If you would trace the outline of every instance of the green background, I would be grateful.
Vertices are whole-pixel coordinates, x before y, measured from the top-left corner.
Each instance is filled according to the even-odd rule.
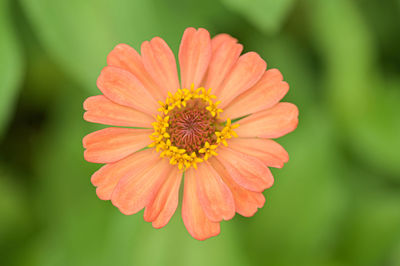
[[[400,0],[206,0],[198,1],[176,0],[95,0],[91,1],[75,0],[0,0],[0,265],[76,266],[127,265],[274,265],[325,265],[329,266],[350,265],[400,265]],[[102,127],[84,122],[82,103],[86,97],[99,94],[95,80],[106,63],[106,56],[117,43],[127,43],[136,48],[144,41],[156,36],[164,37],[176,55],[183,30],[190,26],[207,28],[212,35],[224,32],[231,34],[244,44],[245,51],[257,51],[267,62],[269,68],[279,68],[290,85],[290,91],[284,100],[295,103],[300,111],[298,130],[278,140],[290,153],[290,162],[282,169],[273,169],[276,184],[264,193],[267,203],[253,218],[236,217],[231,221],[221,223],[221,235],[203,242],[192,239],[183,226],[179,209],[165,229],[157,230],[143,220],[142,213],[124,217],[111,203],[98,200],[89,177],[100,166],[83,161],[82,136]]]

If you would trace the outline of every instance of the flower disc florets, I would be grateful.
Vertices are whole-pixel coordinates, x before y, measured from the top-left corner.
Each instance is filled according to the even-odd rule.
[[[240,125],[232,125],[230,118],[223,122],[220,118],[220,114],[223,110],[217,107],[220,102],[214,102],[216,96],[211,94],[211,89],[207,90],[202,87],[195,89],[192,84],[191,89],[179,89],[173,96],[170,92],[165,102],[159,102],[161,106],[158,110],[162,113],[157,116],[157,121],[152,124],[154,128],[154,132],[150,137],[153,142],[149,147],[155,146],[161,157],[169,157],[172,165],[178,164],[179,169],[192,167],[197,168],[197,163],[202,162],[213,156],[217,155],[216,149],[221,143],[226,146],[228,145],[226,140],[237,136],[233,130]]]

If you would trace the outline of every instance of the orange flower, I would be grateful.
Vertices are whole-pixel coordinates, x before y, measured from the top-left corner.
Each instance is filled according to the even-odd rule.
[[[266,63],[256,52],[250,52],[240,55],[243,47],[237,40],[226,34],[220,34],[211,39],[207,30],[188,28],[183,35],[179,51],[181,82],[179,79],[174,55],[163,39],[156,37],[141,44],[141,56],[127,44],[118,44],[107,58],[107,66],[103,69],[97,81],[97,85],[103,95],[89,97],[84,103],[84,119],[91,122],[122,127],[106,128],[87,135],[82,141],[85,149],[84,157],[89,162],[106,164],[93,174],[91,180],[101,200],[110,200],[124,214],[131,215],[145,208],[144,219],[159,229],[167,224],[178,206],[179,190],[182,178],[184,182],[182,217],[187,230],[195,239],[202,240],[220,234],[220,221],[231,219],[236,212],[248,218],[264,205],[265,199],[262,192],[273,185],[273,177],[268,167],[281,168],[288,160],[288,154],[280,145],[271,139],[280,137],[294,130],[298,122],[298,108],[290,103],[279,102],[287,92],[289,87],[277,69],[266,70]]]

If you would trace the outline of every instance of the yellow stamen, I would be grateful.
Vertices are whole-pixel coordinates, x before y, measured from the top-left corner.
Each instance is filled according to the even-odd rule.
[[[169,118],[168,113],[175,108],[179,108],[186,107],[188,101],[194,99],[201,99],[209,105],[206,108],[212,116],[218,118],[220,113],[224,111],[218,107],[219,101],[215,102],[212,100],[216,98],[216,96],[211,94],[211,89],[206,90],[206,89],[202,87],[195,89],[193,83],[190,89],[178,89],[175,95],[169,92],[165,102],[159,101],[161,107],[158,109],[164,116],[157,115],[156,122],[152,123],[154,131],[150,136],[150,138],[153,142],[147,147],[155,147],[157,152],[161,151],[160,153],[160,157],[166,157],[170,158],[169,162],[173,165],[177,164],[179,169],[182,170],[192,167],[196,169],[198,163],[208,160],[211,157],[219,154],[215,151],[221,143],[225,146],[228,146],[227,140],[233,137],[237,137],[237,134],[233,130],[239,126],[238,124],[232,125],[231,120],[228,118],[226,124],[222,130],[215,132],[216,137],[216,144],[211,144],[206,141],[203,147],[198,150],[198,156],[194,151],[189,155],[185,149],[181,149],[173,145],[170,139],[170,135],[167,131],[169,124]]]

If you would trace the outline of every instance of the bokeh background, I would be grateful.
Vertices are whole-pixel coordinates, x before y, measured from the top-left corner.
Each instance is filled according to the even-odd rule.
[[[76,266],[107,265],[183,265],[268,265],[279,266],[400,265],[400,0],[207,0],[197,1],[175,0],[91,0],[0,0],[0,265]],[[267,62],[269,68],[280,68],[291,89],[284,100],[296,103],[300,110],[300,122],[297,130],[279,140],[290,153],[290,162],[282,169],[272,169],[276,179],[275,185],[265,192],[267,203],[253,218],[236,217],[231,221],[221,223],[221,235],[203,242],[192,239],[184,227],[179,209],[165,229],[157,230],[143,220],[142,215],[124,216],[110,203],[99,200],[90,181],[90,175],[101,166],[84,162],[81,140],[84,135],[101,127],[84,121],[82,103],[86,97],[99,94],[95,80],[106,63],[106,56],[117,43],[126,43],[138,49],[143,41],[159,36],[165,39],[176,54],[183,31],[187,26],[206,27],[213,35],[224,32],[231,34],[244,44],[245,51],[257,51]]]

